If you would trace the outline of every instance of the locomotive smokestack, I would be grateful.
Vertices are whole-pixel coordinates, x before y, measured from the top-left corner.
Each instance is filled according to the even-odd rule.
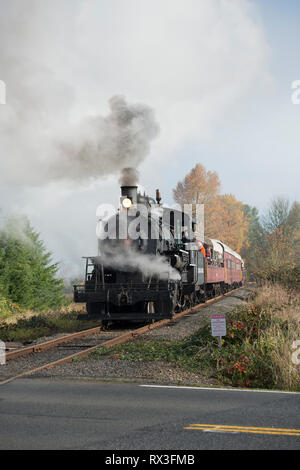
[[[121,187],[121,203],[123,207],[128,209],[130,207],[130,203],[128,199],[131,201],[131,204],[137,204],[137,189],[138,173],[136,169],[132,168],[122,168],[121,175],[119,180]]]
[[[137,204],[137,186],[121,186],[121,201],[127,198],[131,200],[132,204]]]

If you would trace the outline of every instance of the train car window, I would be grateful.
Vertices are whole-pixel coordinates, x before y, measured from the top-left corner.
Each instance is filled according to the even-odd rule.
[[[174,227],[174,211],[170,211],[170,226],[173,227]]]

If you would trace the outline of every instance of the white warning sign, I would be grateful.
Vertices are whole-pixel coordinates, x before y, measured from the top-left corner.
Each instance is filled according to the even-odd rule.
[[[215,314],[211,315],[211,326],[212,336],[216,336],[220,337],[222,336],[226,336],[226,315],[224,314]]]

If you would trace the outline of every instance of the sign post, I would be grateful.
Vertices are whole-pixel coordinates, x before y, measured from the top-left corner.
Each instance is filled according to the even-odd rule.
[[[218,336],[219,346],[220,348],[222,345],[222,336],[226,336],[226,315],[224,314],[212,314],[211,317],[211,326],[212,336]]]

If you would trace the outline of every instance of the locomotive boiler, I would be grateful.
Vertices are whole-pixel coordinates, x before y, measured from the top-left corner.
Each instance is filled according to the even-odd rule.
[[[160,193],[157,189],[155,199],[139,192],[137,186],[121,186],[120,206],[116,214],[102,221],[99,235],[99,247],[97,256],[86,258],[85,279],[83,285],[74,285],[74,302],[86,302],[88,317],[102,319],[104,323],[116,320],[132,320],[153,321],[165,318],[170,318],[176,313],[241,284],[243,280],[243,263],[239,255],[217,240],[206,239],[201,242],[197,237],[195,219],[188,213],[162,206]]]

